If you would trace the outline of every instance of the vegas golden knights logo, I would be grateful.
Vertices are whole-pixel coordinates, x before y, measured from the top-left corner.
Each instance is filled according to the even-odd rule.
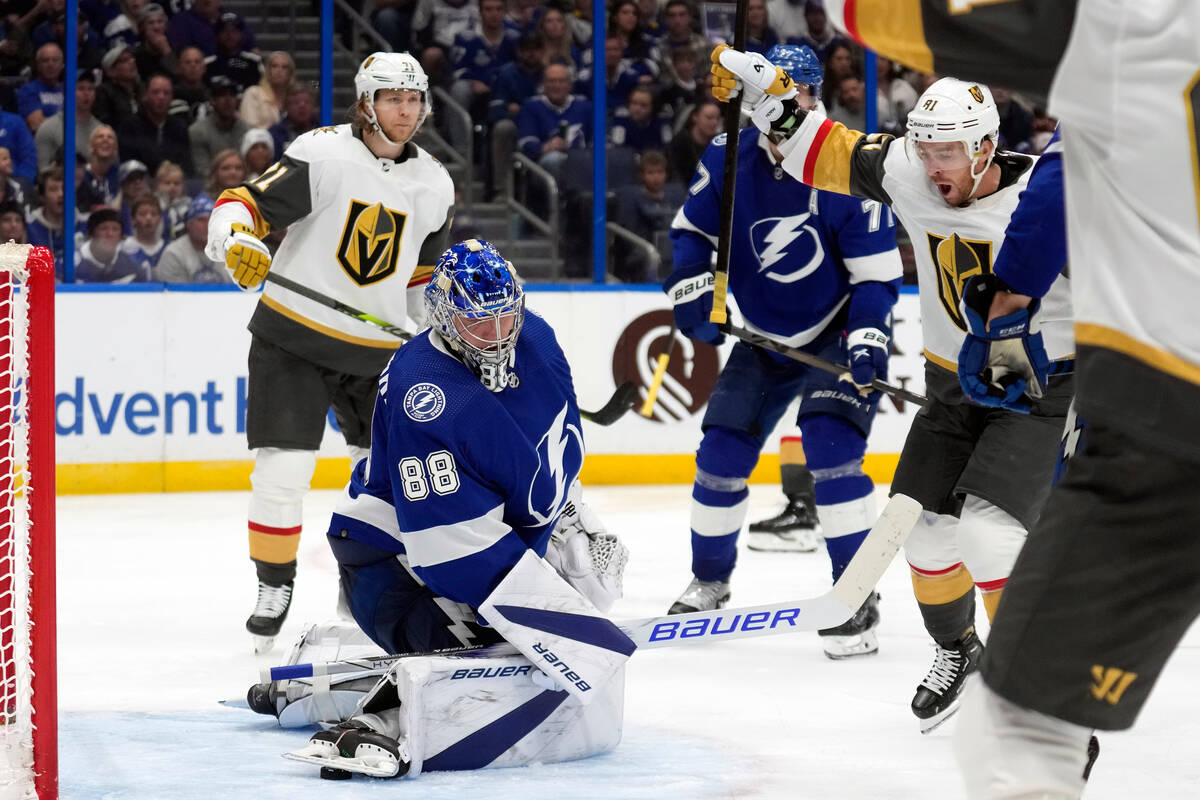
[[[959,308],[964,283],[974,275],[991,273],[992,260],[992,242],[987,240],[968,240],[953,234],[947,239],[927,232],[927,239],[931,257],[936,267],[939,298],[948,316],[961,330],[966,331],[967,326]]]
[[[981,89],[976,85],[972,85],[968,91],[973,100],[979,103],[983,103],[985,99]]]
[[[337,252],[338,261],[349,276],[362,287],[389,277],[395,272],[402,234],[406,221],[406,214],[384,207],[382,203],[371,205],[352,199]]]

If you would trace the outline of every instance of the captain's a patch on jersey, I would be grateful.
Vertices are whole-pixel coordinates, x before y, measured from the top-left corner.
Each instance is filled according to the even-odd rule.
[[[406,393],[403,400],[403,408],[406,415],[415,422],[428,422],[437,418],[444,410],[446,406],[446,398],[442,389],[434,384],[422,382],[414,385]]]

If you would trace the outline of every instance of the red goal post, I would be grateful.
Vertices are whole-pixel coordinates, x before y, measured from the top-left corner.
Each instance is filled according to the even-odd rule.
[[[0,796],[44,800],[58,795],[55,591],[54,306],[55,268],[49,249],[11,243],[0,244]]]

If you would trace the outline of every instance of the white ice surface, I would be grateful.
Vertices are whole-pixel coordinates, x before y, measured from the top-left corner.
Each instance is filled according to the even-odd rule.
[[[158,798],[207,800],[399,797],[528,800],[540,797],[618,799],[764,798],[915,799],[963,797],[950,752],[953,721],[924,737],[907,707],[933,652],[924,635],[905,566],[899,559],[882,580],[881,653],[838,663],[824,658],[815,634],[801,633],[635,654],[628,669],[625,741],[611,754],[569,764],[469,773],[428,773],[413,781],[322,781],[313,769],[278,756],[305,743],[309,732],[280,730],[269,717],[217,705],[220,699],[243,697],[261,667],[276,664],[304,622],[332,617],[336,588],[335,563],[322,540],[336,493],[326,491],[308,496],[295,602],[274,653],[256,659],[242,624],[255,599],[255,579],[246,552],[246,492],[62,497],[58,504],[61,795],[65,798]],[[1102,750],[1087,798],[1200,798],[1200,697],[1193,678],[1200,673],[1197,633],[1192,631],[1171,662],[1133,732],[1101,735]],[[690,580],[688,519],[690,486],[588,489],[586,498],[632,550],[625,597],[613,611],[617,619],[661,615]],[[733,581],[734,605],[774,602],[818,594],[829,582],[826,554],[765,554],[742,550]],[[754,486],[750,519],[775,513],[779,487]]]

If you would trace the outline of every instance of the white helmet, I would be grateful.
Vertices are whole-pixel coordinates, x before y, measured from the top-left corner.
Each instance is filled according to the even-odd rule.
[[[990,90],[983,84],[966,82],[952,77],[944,77],[932,84],[920,97],[908,116],[906,138],[913,143],[963,142],[975,182],[972,194],[990,165],[998,144],[999,114]],[[991,139],[993,146],[992,153],[984,157],[982,151],[983,140]],[[982,158],[982,169],[976,169]]]
[[[417,59],[408,53],[376,52],[364,59],[357,72],[354,81],[357,100],[361,102],[368,121],[385,141],[392,145],[400,144],[389,139],[379,126],[375,113],[374,104],[376,92],[382,89],[405,89],[420,92],[422,96],[423,108],[417,124],[417,130],[431,111],[431,105],[428,78]]]

